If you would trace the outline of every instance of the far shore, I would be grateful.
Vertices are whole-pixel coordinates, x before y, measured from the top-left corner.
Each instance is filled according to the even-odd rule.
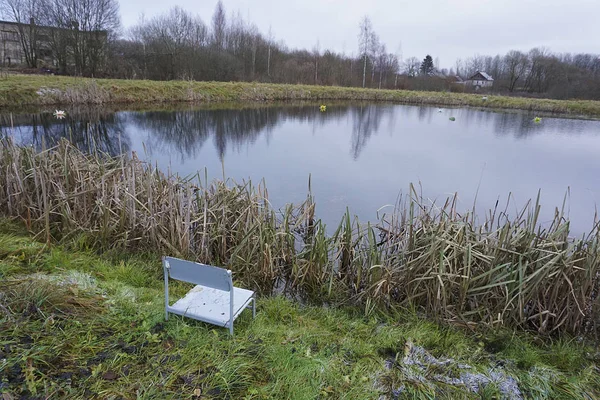
[[[0,108],[11,109],[28,106],[104,105],[129,107],[150,104],[184,103],[199,104],[230,102],[244,103],[282,101],[361,101],[376,102],[381,101],[407,104],[460,107],[464,106],[499,109],[522,110],[543,113],[558,113],[572,117],[584,117],[589,118],[600,117],[600,101],[578,100],[556,100],[501,96],[486,94],[474,94],[396,90],[385,90],[327,86],[276,84],[245,82],[160,81],[101,79],[54,76],[28,75],[9,75],[0,79]]]

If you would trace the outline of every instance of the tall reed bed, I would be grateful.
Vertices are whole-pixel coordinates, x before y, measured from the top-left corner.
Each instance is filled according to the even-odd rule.
[[[47,241],[85,238],[93,247],[129,250],[149,250],[229,267],[237,278],[267,295],[279,289],[317,301],[339,301],[363,305],[366,311],[399,307],[415,308],[432,317],[468,326],[476,324],[503,325],[547,333],[597,333],[600,319],[600,302],[598,298],[600,258],[598,223],[590,233],[576,240],[569,238],[569,222],[557,208],[553,224],[543,228],[538,222],[539,199],[526,205],[520,214],[510,217],[500,210],[491,210],[480,223],[471,212],[459,213],[456,196],[439,205],[430,204],[412,187],[393,213],[374,224],[362,224],[347,211],[333,235],[329,235],[315,213],[315,204],[310,194],[304,203],[277,211],[269,203],[267,189],[261,184],[209,181],[200,174],[184,178],[160,171],[133,155],[114,158],[100,154],[86,155],[65,141],[56,147],[39,152],[4,139],[0,143],[0,214],[22,219],[30,229]]]

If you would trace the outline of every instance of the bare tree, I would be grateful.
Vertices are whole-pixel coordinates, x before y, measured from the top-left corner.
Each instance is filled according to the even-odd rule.
[[[267,76],[270,77],[271,73],[270,74],[271,66],[271,48],[273,41],[273,37],[272,28],[270,25],[269,29],[268,38],[268,48],[267,67]]]
[[[43,4],[41,0],[0,0],[0,14],[5,18],[17,23],[16,27],[19,40],[25,59],[26,65],[33,68],[37,67],[39,47],[39,39],[38,24],[43,15]]]
[[[318,66],[320,55],[320,43],[318,39],[317,42],[314,48],[313,47],[314,63],[315,64],[314,71],[314,84],[318,86]]]
[[[226,17],[224,7],[221,0],[219,0],[216,6],[212,19],[213,38],[215,47],[220,50],[224,48],[225,43],[226,21]]]
[[[465,65],[464,61],[460,58],[457,58],[455,64],[455,71],[456,75],[460,77],[461,76],[466,74],[465,68],[464,64]]]
[[[525,79],[523,90],[531,92],[536,91],[541,93],[548,89],[548,84],[547,80],[551,74],[553,64],[551,61],[553,58],[549,50],[545,48],[534,48],[528,53],[528,57],[530,66],[528,73]]]
[[[359,41],[359,51],[363,59],[363,72],[362,87],[364,88],[366,84],[366,77],[367,61],[370,52],[373,46],[373,38],[374,34],[372,24],[370,19],[368,16],[364,16],[360,24],[360,32],[358,37]]]
[[[507,76],[508,82],[508,89],[511,93],[514,91],[518,82],[526,73],[528,67],[529,61],[526,55],[519,51],[512,50],[505,55],[504,60],[505,68]]]
[[[407,76],[412,77],[416,77],[419,73],[421,62],[418,58],[414,57],[409,57],[405,62],[404,67],[404,71]]]
[[[208,36],[207,29],[203,21],[178,7],[173,7],[166,15],[158,16],[147,22],[143,22],[131,31],[136,41],[142,44],[143,49],[144,65],[146,61],[146,57],[150,57],[152,62],[150,63],[152,71],[151,76],[162,79],[187,78],[191,79],[205,72],[196,68],[195,62],[200,58],[198,53],[200,49],[208,43]]]
[[[374,31],[371,36],[369,52],[368,52],[371,63],[371,87],[373,87],[374,80],[375,76],[375,67],[377,62],[377,58],[381,47],[381,44],[378,36]]]
[[[48,21],[54,26],[61,29],[53,39],[61,43],[55,47],[61,51],[70,51],[70,56],[74,61],[75,73],[79,75],[95,75],[99,70],[106,59],[109,42],[117,36],[120,25],[119,5],[117,0],[54,0],[47,4]]]
[[[397,50],[395,54],[395,69],[394,67],[395,73],[394,88],[397,88],[398,78],[401,71],[400,70],[400,66],[402,65],[403,61],[402,42],[400,42],[398,46]]]
[[[386,71],[388,64],[388,56],[385,44],[380,44],[376,50],[376,62],[379,74],[379,79],[378,88],[381,89],[382,83],[382,79],[383,75]]]
[[[471,76],[480,71],[485,71],[485,57],[482,56],[478,54],[476,54],[476,55],[468,59],[467,60],[466,64],[467,72],[466,70],[467,77],[466,75],[467,78]]]
[[[492,59],[491,64],[486,72],[488,72],[494,79],[499,78],[502,72],[502,60],[500,56],[501,55],[497,55]]]

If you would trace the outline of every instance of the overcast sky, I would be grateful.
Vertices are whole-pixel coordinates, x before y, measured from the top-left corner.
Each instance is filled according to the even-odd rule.
[[[476,54],[493,55],[513,49],[526,50],[538,46],[545,46],[556,52],[579,52],[600,53],[600,0],[456,0],[450,1],[426,0],[222,0],[228,14],[238,11],[257,26],[266,35],[271,25],[274,37],[285,42],[289,47],[312,49],[319,40],[321,49],[330,49],[340,52],[357,53],[357,36],[360,19],[366,14],[371,18],[374,28],[390,52],[401,52],[404,59],[413,56],[422,59],[427,53],[439,58],[441,67],[453,67],[456,58],[465,58]],[[128,28],[137,23],[142,13],[148,18],[158,15],[177,5],[196,14],[209,24],[217,0],[120,0],[123,27]]]

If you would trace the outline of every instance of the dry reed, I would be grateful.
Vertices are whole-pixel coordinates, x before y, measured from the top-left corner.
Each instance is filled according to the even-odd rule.
[[[39,152],[4,139],[0,143],[0,214],[21,218],[31,230],[50,242],[85,236],[90,244],[99,248],[144,249],[230,267],[237,278],[266,294],[281,288],[320,301],[344,301],[361,304],[367,312],[377,309],[399,307],[416,308],[435,318],[469,326],[473,324],[502,325],[548,333],[597,333],[600,310],[598,295],[600,258],[598,223],[589,234],[577,240],[569,238],[569,222],[558,208],[553,224],[543,229],[538,222],[539,199],[526,205],[520,214],[511,218],[501,211],[492,210],[483,223],[478,223],[472,212],[461,214],[456,208],[456,196],[439,206],[427,204],[413,187],[391,216],[383,218],[375,225],[362,225],[347,212],[333,235],[327,235],[324,225],[315,216],[315,205],[311,196],[302,204],[277,211],[270,206],[265,185],[216,181],[210,183],[199,175],[183,178],[159,171],[133,156],[111,157],[100,154],[86,155],[65,141],[56,147]]]

